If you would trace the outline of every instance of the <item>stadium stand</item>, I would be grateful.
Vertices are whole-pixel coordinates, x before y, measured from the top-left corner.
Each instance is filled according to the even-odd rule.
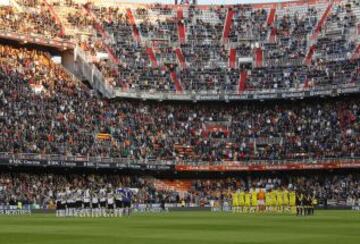
[[[347,72],[347,68],[357,71],[358,65],[358,17],[360,7],[358,2],[353,0],[322,1],[296,2],[291,5],[287,3],[276,5],[191,6],[118,4],[113,6],[111,2],[93,1],[90,5],[80,1],[53,1],[18,1],[21,6],[31,7],[33,12],[25,32],[55,38],[65,38],[71,40],[89,53],[88,62],[93,61],[103,74],[105,82],[113,86],[115,91],[139,92],[190,94],[236,94],[288,89],[302,90],[313,90],[336,85],[355,85],[357,72]],[[24,28],[20,24],[27,14],[13,7],[2,7],[2,30],[22,33]],[[325,72],[333,69],[333,62],[342,62],[339,66],[347,76],[343,77],[341,72]],[[96,58],[99,53],[109,54],[107,59]],[[42,20],[40,25],[36,22],[37,18]],[[13,19],[6,13],[13,13]]]
[[[359,26],[360,4],[357,0],[314,1],[277,4],[219,6],[119,4],[115,5],[107,1],[55,1],[18,0],[14,6],[0,6],[0,158],[19,164],[16,159],[75,159],[79,161],[122,163],[119,167],[135,164],[172,166],[179,172],[189,169],[200,170],[205,166],[230,168],[259,170],[260,167],[290,165],[288,169],[317,166],[326,162],[330,168],[345,168],[360,167],[360,109],[359,84],[360,59]],[[49,174],[0,173],[0,202],[8,202],[15,196],[39,206],[47,206],[53,201],[55,192],[66,183],[75,187],[79,180],[86,188],[90,181],[96,184],[124,184],[144,190],[137,202],[160,202],[162,197],[171,203],[186,199],[186,203],[198,203],[225,196],[226,192],[235,190],[236,186],[249,187],[255,184],[265,188],[269,185],[304,185],[326,199],[345,202],[354,195],[359,195],[358,175],[332,176],[268,178],[241,180],[237,179],[181,181],[174,185],[157,179],[113,177],[69,176]],[[223,103],[217,101],[193,103],[175,101],[147,102],[143,94],[170,94],[166,100],[189,94],[195,97],[205,94],[236,95],[251,94],[253,101]],[[47,49],[56,42],[72,43],[60,49],[74,52],[74,71],[52,61],[52,50]],[[12,44],[8,41],[13,34],[34,37],[31,44],[38,44],[37,40],[47,40],[47,47],[27,44],[27,38]],[[300,92],[299,98],[304,98],[304,92],[310,92],[312,99],[284,100],[293,91]],[[277,100],[264,102],[261,95],[268,91],[280,92]],[[330,90],[325,95],[337,97],[323,98],[325,88]],[[122,99],[122,93],[126,98],[130,93],[132,100]],[[83,74],[77,73],[80,66]],[[24,190],[30,193],[17,194]]]
[[[296,106],[292,103],[275,102],[267,104],[244,104],[238,107],[231,104],[214,104],[210,106],[203,104],[176,105],[170,104],[135,102],[128,101],[112,102],[103,99],[66,73],[62,67],[53,63],[45,53],[40,51],[14,48],[2,45],[0,49],[1,65],[1,128],[3,132],[1,136],[1,147],[3,152],[22,153],[56,154],[88,157],[95,156],[144,160],[205,161],[242,160],[320,159],[325,158],[347,157],[351,158],[359,157],[359,135],[358,120],[360,112],[357,98],[346,98],[312,102],[296,102]],[[106,138],[97,137],[99,133],[109,134]]]
[[[357,27],[356,22],[359,5],[355,2],[337,1],[333,3],[319,1],[293,7],[281,7],[277,9],[260,8],[254,5],[242,5],[231,7],[220,6],[199,8],[192,6],[178,9],[170,6],[154,5],[138,8],[122,6],[115,8],[96,5],[88,5],[88,9],[93,12],[98,22],[112,42],[111,48],[118,59],[126,62],[118,67],[116,86],[122,86],[125,82],[130,90],[157,92],[164,92],[223,93],[237,93],[247,91],[255,91],[285,89],[313,89],[340,84],[351,84],[355,81],[346,77],[332,81],[331,76],[341,76],[335,72],[331,74],[318,72],[332,68],[332,62],[342,60],[345,70],[349,63],[358,67],[357,61],[350,61],[351,54],[356,51],[356,37]],[[334,25],[337,18],[346,17],[347,22],[340,33]],[[336,36],[330,31],[338,32]],[[186,32],[181,37],[180,33]],[[327,22],[328,17],[332,20]],[[266,75],[267,79],[262,79]]]

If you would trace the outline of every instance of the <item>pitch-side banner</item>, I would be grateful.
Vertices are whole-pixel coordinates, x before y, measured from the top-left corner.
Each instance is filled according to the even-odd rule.
[[[360,161],[355,162],[343,162],[321,163],[293,163],[277,165],[251,165],[247,166],[241,165],[234,165],[236,164],[230,165],[201,165],[197,166],[183,165],[178,165],[175,167],[176,171],[209,171],[213,172],[220,171],[218,172],[231,171],[272,171],[277,170],[275,171],[288,170],[299,170],[322,169],[339,169],[356,168],[360,168]]]
[[[107,163],[103,162],[83,161],[76,161],[54,160],[35,160],[13,159],[0,159],[0,165],[13,166],[20,166],[43,167],[56,167],[79,168],[84,168],[107,169],[121,169],[144,170],[151,170],[158,171],[175,170],[173,165],[152,164],[124,163]]]
[[[104,162],[82,161],[47,160],[42,160],[6,159],[0,159],[0,165],[13,166],[49,167],[85,168],[106,169],[128,169],[135,170],[166,171],[193,172],[199,171],[208,172],[245,171],[270,171],[293,170],[329,169],[343,169],[360,168],[360,160],[345,160],[317,163],[286,163],[275,165],[268,164],[254,165],[244,165],[240,163],[232,162],[233,163],[225,162],[221,165],[200,165],[196,166],[190,165],[170,165],[151,163],[152,164],[141,163],[108,163]]]

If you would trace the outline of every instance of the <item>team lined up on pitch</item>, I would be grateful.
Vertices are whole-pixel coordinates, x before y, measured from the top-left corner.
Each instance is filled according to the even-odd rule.
[[[291,213],[299,215],[310,215],[314,214],[314,209],[317,204],[317,200],[313,194],[303,191],[289,191],[288,189],[270,190],[266,191],[262,189],[253,189],[249,191],[243,191],[239,190],[232,194],[232,211],[235,213],[239,212],[242,213],[268,212],[279,213]]]
[[[120,217],[124,215],[130,215],[131,209],[131,204],[134,193],[132,189],[126,188],[120,188],[114,189],[111,187],[105,188],[93,190],[88,189],[84,190],[78,189],[69,189],[58,193],[56,203],[57,207],[56,214],[57,217]]]

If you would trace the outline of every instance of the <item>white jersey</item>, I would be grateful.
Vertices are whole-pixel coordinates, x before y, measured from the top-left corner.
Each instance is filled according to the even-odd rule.
[[[60,192],[61,198],[60,196],[61,202],[61,204],[65,205],[66,203],[66,193],[64,192]]]
[[[103,187],[102,190],[101,188],[99,192],[100,198],[100,202],[106,202],[106,191]]]
[[[118,189],[115,194],[115,199],[118,201],[122,201],[123,199],[123,195],[121,190],[119,189]]]
[[[56,202],[61,202],[61,193],[59,192],[57,192],[56,197]]]
[[[66,195],[67,203],[74,203],[75,201],[75,196],[74,192],[73,192],[69,190],[66,192]]]
[[[107,203],[110,205],[114,204],[114,195],[112,191],[108,193],[107,196]]]
[[[58,192],[57,195],[57,202],[60,202],[62,204],[66,204],[66,199],[65,192]]]
[[[90,190],[88,189],[87,188],[84,192],[83,197],[83,201],[86,203],[90,203],[91,196],[90,195]]]
[[[99,201],[97,193],[94,192],[92,195],[92,204],[98,204]]]
[[[81,188],[80,190],[79,188],[76,192],[76,200],[77,202],[81,202],[83,200],[83,196]]]

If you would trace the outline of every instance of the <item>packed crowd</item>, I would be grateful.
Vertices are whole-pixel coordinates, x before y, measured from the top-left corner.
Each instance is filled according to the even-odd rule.
[[[344,157],[360,157],[359,120],[360,116],[359,97],[299,102],[276,102],[264,104],[253,103],[229,104],[186,104],[150,103],[139,101],[110,101],[103,99],[80,82],[74,79],[60,66],[53,63],[46,54],[40,51],[14,48],[0,45],[0,128],[2,132],[0,136],[0,147],[2,152],[18,153],[57,154],[71,156],[123,158],[137,160],[162,160],[215,162],[225,160],[260,160],[313,159]],[[100,133],[109,135],[105,140],[96,136]]]
[[[33,173],[7,172],[5,171],[0,174],[0,206],[17,206],[18,201],[26,208],[55,208],[55,203],[58,198],[59,193],[66,191],[71,191],[85,193],[88,189],[91,192],[101,189],[106,189],[129,188],[133,189],[134,194],[132,201],[133,206],[140,204],[169,203],[178,204],[184,206],[208,206],[211,201],[219,201],[231,203],[232,194],[236,191],[248,191],[256,189],[263,189],[264,191],[275,190],[285,188],[294,191],[304,190],[305,189],[317,198],[320,204],[325,205],[351,205],[353,200],[360,198],[360,186],[359,177],[357,173],[345,175],[332,175],[320,174],[313,176],[289,176],[257,177],[253,176],[243,177],[233,177],[222,179],[195,179],[191,180],[191,187],[184,191],[158,189],[155,183],[157,180],[151,177],[144,177],[126,176],[107,174],[75,174]],[[80,197],[82,202],[82,195]]]
[[[43,5],[37,4],[33,7],[28,7],[26,11],[20,12],[13,7],[9,6],[0,6],[0,30],[5,33],[7,32],[10,33],[29,34],[39,36],[43,36],[49,38],[64,38],[64,32],[63,34],[60,26],[59,26],[51,15],[49,11],[45,10],[47,8]]]

